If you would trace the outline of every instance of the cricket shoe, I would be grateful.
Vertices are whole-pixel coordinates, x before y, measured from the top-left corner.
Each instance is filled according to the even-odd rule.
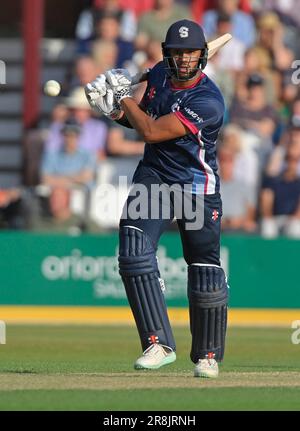
[[[194,376],[196,377],[211,378],[217,378],[219,372],[218,368],[218,364],[216,360],[212,358],[206,358],[202,359],[199,359],[199,360],[196,365],[194,371]]]
[[[142,357],[138,358],[134,365],[134,369],[157,369],[163,366],[171,363],[176,360],[176,353],[171,349],[158,344],[153,344],[144,351]]]

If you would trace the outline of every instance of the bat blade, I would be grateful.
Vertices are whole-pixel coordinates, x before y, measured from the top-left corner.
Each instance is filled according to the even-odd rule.
[[[220,48],[221,48],[226,44],[232,39],[232,35],[229,33],[227,33],[222,36],[208,43],[208,59],[209,59],[218,52]]]

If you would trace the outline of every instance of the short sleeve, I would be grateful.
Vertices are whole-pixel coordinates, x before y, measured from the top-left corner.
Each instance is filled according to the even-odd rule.
[[[54,174],[56,170],[56,152],[52,151],[46,151],[43,156],[41,168],[42,173],[48,175]]]
[[[207,99],[204,101],[199,98],[190,98],[180,106],[180,109],[174,112],[178,119],[194,134],[198,134],[200,130],[206,127],[211,126],[219,126],[223,123],[224,110],[224,106],[219,100],[215,99]]]
[[[256,196],[255,187],[248,184],[245,184],[244,187],[244,191],[248,205],[252,207],[256,207]]]
[[[274,191],[276,185],[277,179],[277,177],[265,176],[264,176],[262,180],[262,183],[261,188],[264,189],[270,189]]]

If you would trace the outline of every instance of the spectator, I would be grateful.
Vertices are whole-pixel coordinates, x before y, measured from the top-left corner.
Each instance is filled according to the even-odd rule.
[[[279,18],[276,13],[272,12],[268,12],[259,17],[257,25],[258,27],[258,41],[257,46],[261,47],[266,50],[269,54],[271,58],[272,62],[272,68],[279,71],[283,72],[289,70],[293,61],[294,57],[293,53],[284,43],[284,28]]]
[[[98,13],[100,17],[107,14],[115,14],[117,17],[120,24],[120,36],[124,41],[133,42],[136,36],[137,28],[137,23],[135,9],[134,11],[127,0],[96,0],[95,3],[98,8]]]
[[[238,126],[233,124],[228,124],[223,130],[223,134],[221,144],[222,148],[225,148],[231,151],[235,157],[233,178],[241,183],[245,183],[255,190],[257,189],[260,177],[259,164],[258,158],[256,153],[250,145],[248,145],[248,141],[246,133]]]
[[[23,145],[24,150],[23,155],[23,181],[25,186],[35,186],[40,184],[40,166],[45,144],[49,136],[49,127],[40,124],[40,127],[36,129],[32,129],[26,132]],[[52,124],[61,125],[65,122],[69,115],[69,111],[67,107],[64,103],[58,103],[53,109],[51,115],[51,120]]]
[[[63,137],[63,148],[56,150],[45,152],[41,169],[42,185],[47,187],[50,191],[49,200],[50,220],[41,220],[34,228],[43,230],[43,226],[48,226],[53,220],[56,230],[63,230],[74,225],[74,220],[83,222],[86,218],[86,214],[82,214],[79,218],[73,217],[70,206],[72,191],[77,188],[83,192],[85,199],[88,199],[88,191],[93,182],[95,173],[95,162],[91,154],[85,150],[79,147],[79,138],[81,130],[81,125],[74,119],[69,119],[63,126],[61,133]]]
[[[259,0],[260,4],[258,8],[259,12],[263,12],[274,11],[279,17],[281,21],[285,27],[285,34],[284,40],[288,47],[293,50],[296,58],[299,58],[300,54],[299,42],[300,30],[300,15],[299,4],[298,0],[263,0],[265,1]]]
[[[53,188],[57,186],[68,188],[78,184],[87,186],[92,182],[95,166],[95,162],[93,156],[87,150],[80,147],[80,137],[82,125],[75,119],[70,119],[66,121],[61,130],[62,140],[62,147],[51,151],[46,151],[42,165],[42,183]]]
[[[114,66],[118,68],[119,67],[123,67],[124,62],[129,60],[132,56],[134,51],[134,46],[132,42],[127,41],[123,40],[120,36],[120,24],[118,20],[118,16],[112,13],[108,14],[108,13],[102,15],[96,23],[95,32],[96,32],[95,39],[90,48],[90,51],[96,56],[96,50],[101,46],[106,44],[110,46],[115,45],[117,51],[115,55],[116,57]]]
[[[49,211],[46,215],[41,216],[35,220],[33,227],[34,231],[53,231],[73,235],[77,235],[84,232],[94,233],[98,233],[100,229],[98,225],[94,223],[86,213],[78,214],[73,212],[71,207],[72,205],[72,195],[70,190],[56,186],[52,191],[48,201]]]
[[[235,179],[234,176],[236,157],[235,153],[229,148],[221,145],[218,152],[219,169],[220,177],[220,185],[221,189],[223,206],[222,227],[223,230],[232,231],[240,231],[253,232],[256,228],[255,215],[256,211],[255,192],[254,188],[242,181]]]
[[[256,5],[255,6],[255,12],[264,12],[275,11],[280,17],[281,21],[285,23],[288,27],[292,26],[299,29],[300,25],[300,15],[299,4],[298,0],[255,0]]]
[[[232,32],[233,36],[239,40],[248,48],[252,46],[255,42],[256,34],[254,21],[251,15],[245,13],[238,9],[239,0],[218,0],[218,10],[210,10],[203,14],[203,25],[206,35],[207,39],[212,39],[217,31],[217,23],[218,13],[220,12],[228,14],[231,18],[232,26]]]
[[[272,69],[272,61],[270,55],[264,48],[257,46],[251,48],[246,51],[245,56],[244,67],[238,78],[238,85],[244,87],[250,76],[254,74],[259,74],[263,78],[265,83],[266,99],[268,103],[273,105],[278,103],[281,87],[281,76],[279,72]]]
[[[298,168],[300,160],[300,156],[299,149],[292,145],[287,148],[286,159],[286,165],[282,174],[272,178],[266,178],[264,182],[261,194],[262,236],[269,238],[275,238],[281,231],[286,235],[293,238],[300,238],[300,178],[298,172]]]
[[[138,32],[136,40],[136,47],[141,50],[145,49],[150,39],[151,40],[155,40],[161,43],[164,39],[168,29],[173,22],[183,19],[191,19],[191,12],[184,6],[174,3],[174,0],[155,0],[154,5],[154,9],[141,15],[138,25]]]
[[[210,59],[205,69],[205,74],[210,78],[217,84],[221,91],[225,100],[227,109],[226,112],[228,117],[228,110],[230,107],[235,96],[235,80],[233,75],[230,70],[221,68],[218,61],[219,53],[217,53]]]
[[[274,177],[280,175],[284,171],[285,167],[285,161],[288,147],[293,147],[293,151],[298,153],[300,159],[300,118],[295,116],[292,117],[290,126],[284,135],[279,145],[277,145],[271,154],[268,162],[266,166],[266,175],[270,177]],[[299,160],[298,169],[297,171],[300,176],[300,162]]]
[[[118,54],[118,47],[114,41],[108,41],[98,40],[93,43],[92,47],[91,54],[95,62],[96,68],[96,75],[106,72],[108,70],[116,67]]]
[[[71,114],[81,125],[81,132],[79,138],[79,147],[88,151],[100,161],[105,158],[105,150],[107,135],[107,127],[105,123],[98,119],[92,118],[92,112],[86,98],[85,93],[83,88],[79,87],[72,91],[71,95],[67,98],[66,102]],[[50,126],[48,138],[45,144],[45,150],[48,151],[58,150],[61,148],[63,141],[61,132],[63,123],[60,121],[54,121]]]
[[[234,72],[237,72],[243,69],[244,65],[244,57],[246,49],[245,44],[238,39],[234,35],[232,40],[221,49],[217,57],[217,64],[221,69],[230,70]],[[215,37],[221,36],[227,33],[232,33],[232,19],[230,15],[224,12],[219,12],[217,18],[217,29]]]
[[[78,42],[78,51],[80,54],[88,52],[88,47],[91,41],[95,38],[96,30],[96,24],[100,17],[107,14],[112,14],[116,16],[120,25],[120,36],[122,40],[132,42],[136,35],[137,22],[136,21],[136,16],[133,10],[128,7],[124,8],[124,5],[121,4],[120,0],[96,0],[91,8],[85,9],[80,14],[76,27],[75,35]]]
[[[275,109],[271,106],[266,104],[264,81],[260,75],[254,74],[249,77],[247,84],[247,94],[246,99],[241,101],[237,100],[233,103],[230,114],[230,119],[233,123],[237,124],[247,131],[255,135],[260,138],[260,144],[257,150],[260,156],[261,161],[264,163],[266,157],[269,153],[272,147],[272,139],[277,121],[277,117]]]
[[[97,74],[96,65],[92,57],[87,55],[86,56],[82,56],[77,59],[75,65],[75,81],[73,84],[73,88],[76,87],[83,87],[88,83],[94,80]]]

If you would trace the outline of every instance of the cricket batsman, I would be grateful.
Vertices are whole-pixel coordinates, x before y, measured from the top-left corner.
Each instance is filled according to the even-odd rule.
[[[203,72],[207,63],[208,47],[202,28],[193,21],[181,20],[171,25],[162,44],[163,59],[150,70],[147,77],[147,88],[140,105],[132,98],[132,79],[126,69],[111,69],[86,86],[86,94],[92,107],[122,125],[136,129],[145,142],[145,151],[133,177],[133,185],[124,208],[120,223],[119,269],[140,337],[143,353],[134,364],[135,369],[156,369],[176,361],[176,346],[169,320],[164,295],[164,283],[160,276],[156,252],[159,238],[175,217],[180,233],[184,257],[187,264],[187,291],[189,303],[190,328],[192,339],[190,357],[194,364],[194,377],[218,377],[218,363],[223,359],[227,321],[228,288],[225,275],[220,263],[220,228],[222,211],[216,157],[216,141],[223,122],[224,101],[219,89]],[[175,196],[188,197],[182,201],[188,202],[202,214],[201,226],[191,228],[184,211],[180,218],[176,213]],[[138,218],[131,216],[130,207],[135,197],[135,189],[142,189],[148,192],[143,205],[145,214]],[[148,211],[153,201],[159,208],[155,217]],[[157,193],[157,185],[176,193]],[[203,203],[197,207],[198,201]]]

